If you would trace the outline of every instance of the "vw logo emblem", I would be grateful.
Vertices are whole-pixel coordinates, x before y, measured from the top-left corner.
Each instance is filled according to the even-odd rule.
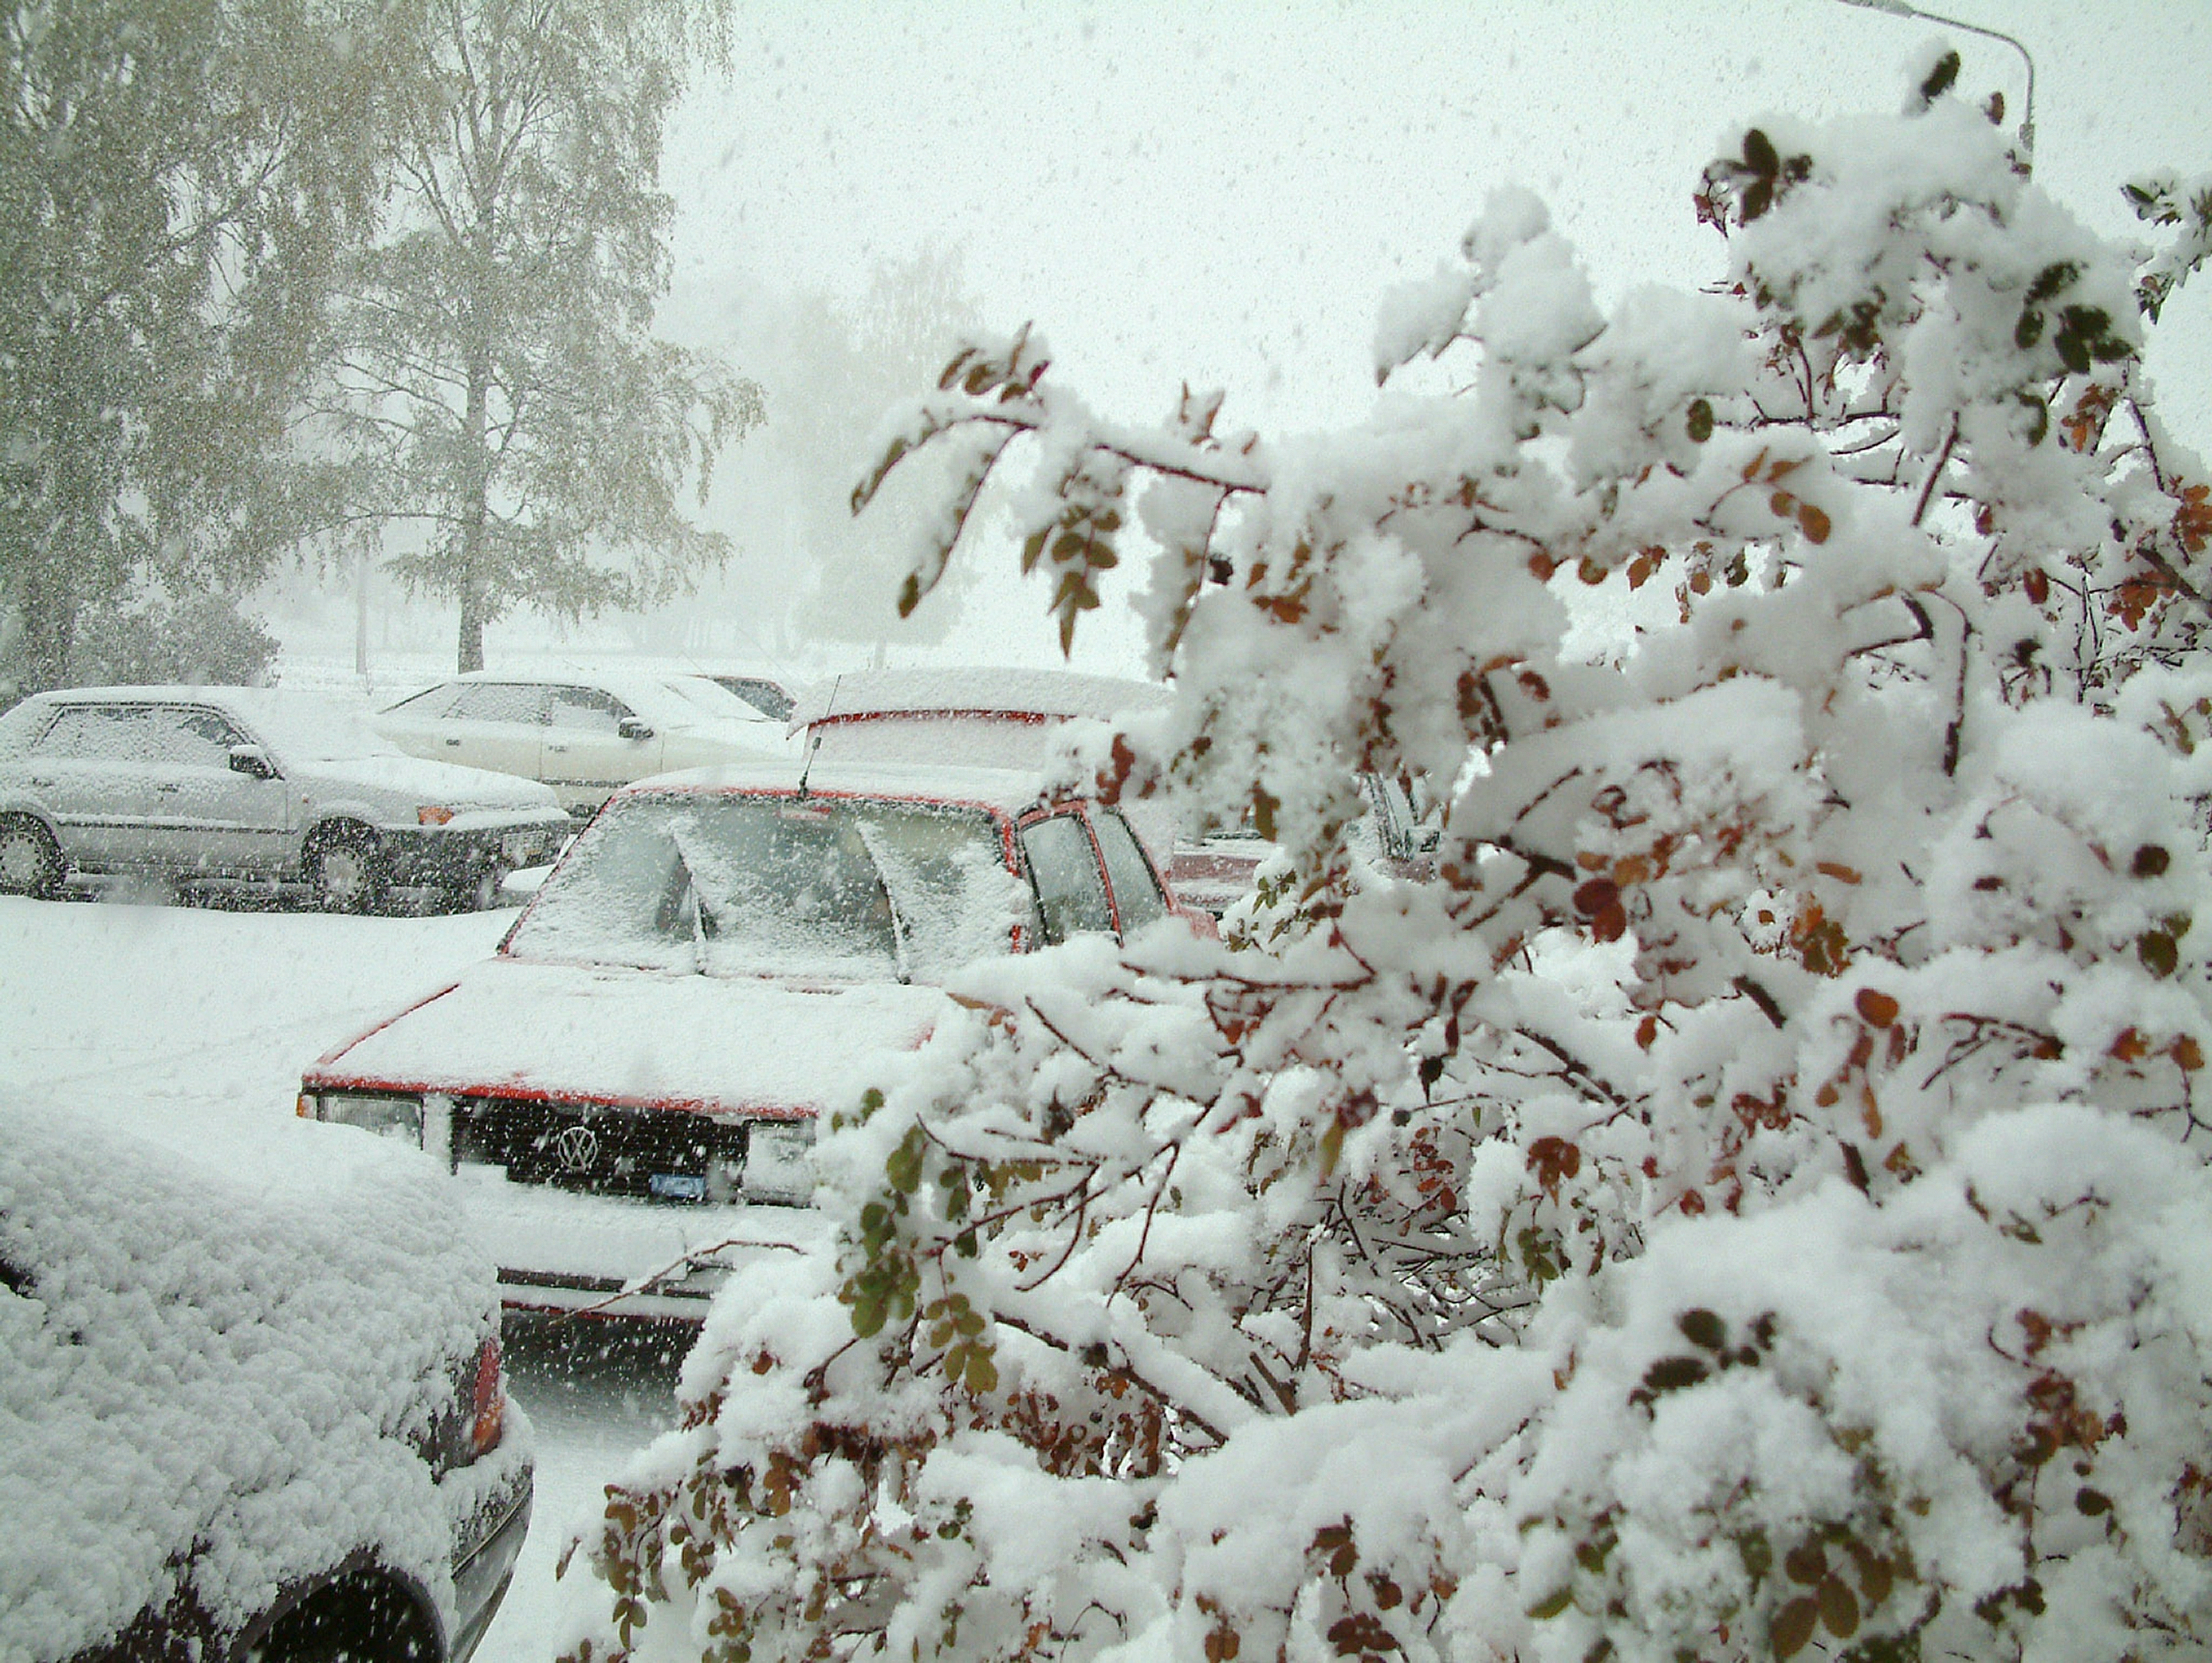
[[[555,1139],[554,1149],[565,1172],[576,1173],[586,1172],[596,1162],[599,1152],[599,1141],[593,1131],[586,1125],[574,1125],[563,1129]]]

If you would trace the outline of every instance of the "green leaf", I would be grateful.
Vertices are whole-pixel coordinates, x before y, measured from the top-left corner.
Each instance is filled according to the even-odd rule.
[[[1571,1583],[1562,1586],[1528,1609],[1528,1616],[1537,1620],[1549,1620],[1565,1612],[1571,1601],[1572,1587]]]
[[[2154,977],[2163,980],[2174,974],[2179,964],[2178,944],[2173,936],[2161,930],[2148,931],[2138,938],[2136,945],[2140,962]]]
[[[1692,442],[1702,445],[1711,440],[1715,426],[1714,414],[1710,402],[1700,397],[1691,403],[1687,410],[1686,422],[1687,434]]]
[[[994,1360],[987,1350],[979,1346],[971,1346],[965,1368],[965,1384],[971,1393],[981,1395],[995,1390],[1000,1381]]]

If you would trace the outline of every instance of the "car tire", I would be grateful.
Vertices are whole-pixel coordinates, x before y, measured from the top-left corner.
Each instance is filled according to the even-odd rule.
[[[491,909],[500,904],[501,887],[508,869],[495,861],[471,876],[460,878],[447,886],[445,896],[447,910],[458,913],[479,912]]]
[[[318,832],[306,859],[307,878],[317,907],[327,912],[367,913],[381,909],[387,889],[386,861],[375,833],[368,828],[349,824]]]
[[[27,815],[0,817],[0,893],[48,899],[58,892],[64,875],[64,863],[58,847],[43,824]]]

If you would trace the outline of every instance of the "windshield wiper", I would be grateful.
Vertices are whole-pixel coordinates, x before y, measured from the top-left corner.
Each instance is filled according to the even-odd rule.
[[[708,974],[707,945],[712,913],[705,898],[697,871],[686,845],[686,838],[682,828],[672,825],[667,829],[692,901],[691,932],[695,974]]]
[[[855,817],[854,826],[871,863],[875,868],[890,918],[898,981],[903,985],[912,980],[906,926],[890,881],[889,868],[878,847],[873,831]]]

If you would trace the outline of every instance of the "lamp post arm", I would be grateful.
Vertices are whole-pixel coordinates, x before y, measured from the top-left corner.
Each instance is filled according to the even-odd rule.
[[[2023,173],[2032,168],[2034,126],[2033,119],[2034,68],[2031,54],[2022,42],[2000,31],[1921,9],[1901,0],[1840,0],[1841,3],[1933,23],[1997,40],[2013,48],[2022,58],[2027,82],[2022,121],[2019,131]]]

